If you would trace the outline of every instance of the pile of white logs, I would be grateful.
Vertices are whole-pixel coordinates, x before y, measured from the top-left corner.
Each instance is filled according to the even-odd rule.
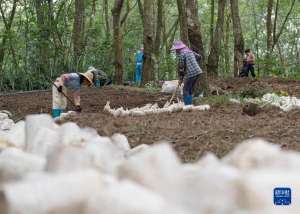
[[[258,139],[251,140],[243,143],[222,159],[218,159],[214,154],[208,154],[195,163],[191,164],[182,164],[169,144],[159,144],[151,146],[142,145],[131,149],[125,136],[118,134],[108,137],[100,137],[95,130],[87,128],[82,129],[73,123],[66,123],[60,126],[56,125],[51,117],[47,115],[26,116],[26,121],[19,122],[8,131],[0,131],[0,214],[164,214],[168,213],[177,214],[197,214],[201,213],[222,214],[285,213],[300,213],[300,177],[300,154],[296,152],[282,151],[278,146],[270,144]],[[284,207],[273,206],[273,189],[277,187],[288,187],[292,189],[292,205]]]
[[[3,131],[11,129],[14,125],[14,121],[11,119],[9,118],[12,116],[10,112],[5,110],[1,110],[0,113],[0,132],[1,130]]]
[[[280,96],[274,93],[267,93],[269,94],[265,94],[262,98],[255,98],[245,99],[246,102],[250,102],[258,104],[267,104],[275,106],[279,108],[284,111],[289,111],[295,109],[299,109],[300,107],[300,99],[296,98],[298,97],[284,96]]]
[[[173,103],[165,106],[161,108],[156,104],[148,104],[142,107],[139,107],[131,109],[125,109],[122,107],[115,109],[111,108],[110,106],[110,102],[107,102],[104,108],[104,111],[109,113],[113,115],[114,117],[135,116],[142,116],[154,114],[169,113],[179,112],[202,111],[209,110],[211,106],[207,105],[197,105],[199,106],[190,105],[186,106],[183,102],[178,101],[178,103]]]

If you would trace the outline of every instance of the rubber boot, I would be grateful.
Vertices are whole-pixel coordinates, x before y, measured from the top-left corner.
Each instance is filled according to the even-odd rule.
[[[192,96],[191,95],[188,95],[184,96],[183,100],[184,98],[184,104],[187,105],[192,105]]]
[[[100,79],[96,79],[95,82],[95,86],[98,88],[100,88],[101,84]]]
[[[60,109],[52,109],[52,117],[55,118],[60,116],[62,112],[62,110]]]

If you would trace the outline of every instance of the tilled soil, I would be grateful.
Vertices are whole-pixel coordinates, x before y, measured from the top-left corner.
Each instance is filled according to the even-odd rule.
[[[287,92],[290,96],[295,96],[300,97],[300,81],[298,80],[288,80],[276,78],[267,78],[263,80],[258,80],[250,78],[227,78],[225,79],[215,79],[211,80],[212,85],[217,86],[228,93],[233,94],[239,94],[247,89],[252,89],[259,90],[263,92],[273,92],[277,93],[281,91]]]
[[[152,144],[165,141],[171,143],[177,152],[180,158],[185,162],[191,162],[196,160],[207,152],[212,152],[221,157],[228,153],[237,144],[247,139],[258,137],[280,145],[285,148],[300,151],[300,111],[296,110],[286,113],[274,107],[269,107],[265,108],[256,115],[251,117],[242,113],[242,106],[235,104],[226,104],[219,106],[213,106],[210,111],[196,112],[184,112],[168,114],[151,115],[139,117],[132,117],[114,118],[113,116],[103,112],[103,108],[107,101],[110,101],[112,107],[122,107],[131,108],[144,105],[148,103],[158,103],[161,107],[170,96],[157,93],[142,92],[126,87],[106,87],[101,89],[85,89],[81,92],[83,112],[79,115],[74,117],[71,121],[77,122],[82,127],[88,126],[97,129],[98,133],[102,135],[110,135],[117,132],[124,134],[128,137],[131,146],[136,146],[143,143],[148,144]],[[14,95],[0,96],[0,110],[5,109],[11,111],[14,115],[15,119],[19,119],[28,114],[37,113],[49,113],[51,109],[51,92],[37,92]],[[263,81],[254,81],[243,79],[214,80],[215,85],[231,93],[240,90],[246,85],[252,84],[263,85],[267,85],[274,90],[283,90],[292,95],[300,97],[300,81],[267,80]]]

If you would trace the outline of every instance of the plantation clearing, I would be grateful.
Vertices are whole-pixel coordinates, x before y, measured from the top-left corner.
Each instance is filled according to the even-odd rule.
[[[222,157],[244,140],[257,137],[263,138],[272,143],[280,144],[284,148],[300,151],[300,109],[284,112],[278,108],[269,106],[263,108],[259,113],[252,117],[242,113],[242,105],[226,102],[211,105],[211,109],[207,111],[185,112],[160,114],[135,117],[120,117],[116,118],[102,110],[108,100],[112,108],[122,107],[129,108],[140,107],[150,103],[157,103],[162,107],[170,97],[170,95],[129,87],[106,86],[100,89],[81,90],[82,106],[83,112],[79,115],[73,117],[69,120],[77,123],[82,127],[91,127],[96,129],[100,135],[110,136],[114,133],[121,133],[127,136],[130,144],[132,147],[142,144],[152,144],[166,141],[172,144],[181,159],[185,162],[192,162],[198,159],[207,152],[212,152]],[[25,93],[13,95],[0,95],[0,108],[11,111],[15,120],[17,120],[29,114],[50,113],[51,109],[51,92],[39,92]],[[245,89],[254,88],[260,91],[267,90],[275,92],[283,91],[293,96],[300,97],[300,81],[292,81],[273,79],[255,81],[247,79],[212,80],[211,84],[228,94],[240,94],[245,93]],[[73,107],[69,105],[70,110]]]

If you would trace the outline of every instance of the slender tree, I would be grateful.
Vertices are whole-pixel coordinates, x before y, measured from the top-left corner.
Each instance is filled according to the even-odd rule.
[[[210,13],[211,13],[210,16],[210,48],[212,47],[213,41],[214,31],[214,27],[215,11],[215,0],[211,0]]]
[[[143,12],[144,8],[143,5],[141,1],[142,0],[137,0],[138,6],[139,11],[141,19],[142,19],[142,22],[144,22],[144,10]]]
[[[109,41],[110,41],[110,37],[111,33],[109,32],[111,32],[109,20],[109,14],[108,10],[109,12],[108,5],[108,0],[103,0],[103,8],[104,12],[105,26],[105,30],[106,40]]]
[[[177,0],[177,4],[178,12],[180,27],[180,37],[183,42],[187,45],[189,46],[188,31],[187,25],[188,27],[187,20],[186,2],[186,0],[181,0]],[[190,0],[187,0],[188,1]]]
[[[190,44],[191,49],[202,56],[202,59],[198,62],[200,66],[204,72],[201,76],[199,83],[195,90],[197,95],[201,91],[203,91],[206,96],[208,93],[208,85],[206,72],[205,63],[205,54],[203,42],[202,38],[201,27],[199,19],[198,10],[198,1],[196,0],[187,0],[186,5],[187,9],[187,13],[188,21],[187,19],[188,36]]]
[[[230,72],[231,68],[230,63],[230,52],[229,48],[230,32],[231,16],[228,11],[225,17],[225,25],[224,30],[225,34],[223,40],[224,40],[223,44],[224,54],[225,72]]]
[[[14,0],[13,3],[11,11],[8,20],[5,16],[5,14],[4,9],[2,5],[2,1],[0,2],[0,6],[1,16],[5,26],[4,35],[3,35],[0,47],[0,87],[2,87],[3,83],[3,63],[6,51],[6,46],[7,40],[9,36],[14,18],[15,16],[17,5],[18,0]]]
[[[152,0],[144,0],[144,12],[143,10],[144,16],[144,57],[143,76],[142,83],[145,84],[154,79],[153,70],[154,72],[154,59],[153,61],[154,55],[153,57],[154,51],[154,39],[153,24],[154,26],[153,19],[154,21],[153,12],[153,4]]]
[[[292,0],[290,6],[290,7],[279,29],[278,34],[277,31],[278,26],[277,22],[278,18],[278,13],[280,0],[276,0],[275,12],[274,17],[274,22],[272,22],[272,18],[273,10],[274,0],[268,0],[267,11],[267,19],[266,23],[267,33],[267,49],[266,60],[267,64],[266,69],[268,71],[270,70],[271,58],[274,48],[277,44],[287,22],[291,14],[296,2],[296,0]]]
[[[74,57],[74,61],[76,69],[81,69],[82,64],[83,60],[85,45],[84,33],[85,27],[85,1],[83,0],[75,0],[75,12],[73,28],[73,45]]]
[[[272,21],[273,3],[275,1],[271,0],[268,0],[267,9],[266,27],[267,31],[267,50],[266,59],[267,65],[266,69],[268,72],[270,65],[269,67],[270,63],[271,52],[272,46]]]
[[[41,73],[45,73],[49,68],[49,42],[50,30],[48,26],[49,23],[47,17],[46,10],[45,10],[47,6],[46,2],[42,0],[35,0],[35,6],[37,18],[37,24],[39,32],[38,41],[38,60],[37,65],[38,63],[38,68],[37,68]]]
[[[122,38],[120,18],[122,9],[123,8],[124,0],[115,0],[113,10],[112,8],[113,22],[113,43],[115,56],[114,60],[115,70],[115,80],[117,84],[122,84],[123,78],[123,47]]]
[[[155,75],[155,79],[157,79],[159,78],[159,74],[160,56],[160,49],[162,37],[163,24],[164,0],[157,0],[157,9],[156,28],[156,32],[154,44],[154,61]]]
[[[244,42],[242,30],[239,13],[239,9],[238,0],[230,0],[231,12],[232,24],[233,28],[234,40],[234,75],[235,77],[238,76],[240,69],[242,66],[243,62],[244,46]]]
[[[167,27],[165,23],[166,21],[167,20],[163,19],[164,20],[163,31],[163,46],[165,47],[165,51],[166,55],[170,54],[170,51],[171,47],[173,44],[176,32],[177,32],[178,24],[178,20],[177,18],[168,30],[168,32],[166,28],[168,28]]]
[[[277,33],[277,22],[278,16],[279,4],[280,0],[277,0],[276,3],[276,8],[274,21],[273,30],[272,48],[273,49],[277,44],[281,35],[282,35],[284,28],[285,27],[288,20],[295,6],[296,0],[292,0],[291,3],[290,7],[280,27],[279,26],[279,30]]]
[[[218,16],[215,31],[214,33],[213,42],[208,59],[208,63],[207,70],[208,74],[211,75],[215,76],[218,74],[218,70],[220,53],[221,40],[223,36],[224,13],[226,2],[226,0],[218,0]]]
[[[258,76],[260,76],[260,67],[259,60],[260,62],[259,45],[259,32],[257,18],[257,13],[255,9],[255,2],[252,0],[251,2],[247,2],[247,5],[250,9],[251,7],[253,20],[255,32],[255,40],[256,40],[255,42],[256,60],[257,58],[256,62],[257,62],[256,64]]]

